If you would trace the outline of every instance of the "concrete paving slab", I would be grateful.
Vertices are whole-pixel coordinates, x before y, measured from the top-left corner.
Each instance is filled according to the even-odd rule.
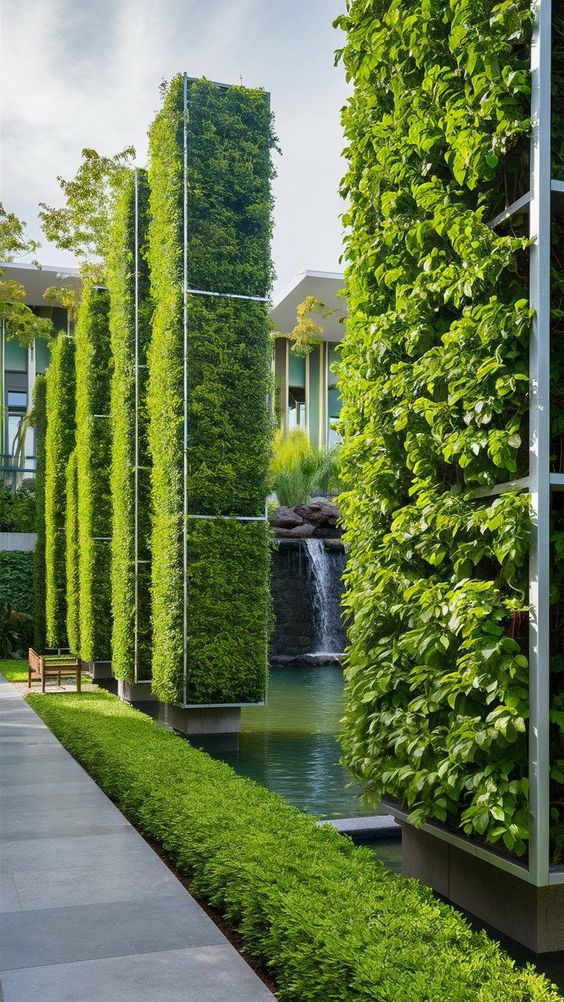
[[[10,874],[19,905],[23,911],[31,910],[140,899],[148,897],[185,896],[185,890],[174,875],[154,853],[149,853],[141,860],[138,855],[117,860],[108,857],[103,867],[94,867],[86,855],[82,864],[70,866],[63,860],[51,869],[44,869],[38,881],[36,871],[22,868],[14,870]]]
[[[223,946],[209,947],[156,952],[149,954],[105,959],[8,972],[3,976],[4,1002],[28,1002],[37,998],[44,1002],[99,1002],[139,1002],[144,999],[153,1002],[267,1002],[274,997],[232,948]]]
[[[0,941],[1,997],[4,1002],[100,1002],[263,1002],[274,997],[164,863],[85,772],[58,743],[17,692],[0,677],[0,707],[11,721],[0,738]]]

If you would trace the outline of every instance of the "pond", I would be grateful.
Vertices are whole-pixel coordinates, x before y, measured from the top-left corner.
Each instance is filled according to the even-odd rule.
[[[341,753],[337,738],[344,706],[342,669],[337,664],[311,667],[276,668],[272,670],[269,683],[268,700],[266,707],[249,707],[242,710],[242,728],[238,739],[209,736],[190,740],[210,754],[227,762],[240,774],[250,778],[280,794],[297,807],[320,818],[330,819],[379,813],[362,803],[358,790],[339,761]],[[376,853],[394,870],[401,869],[401,843],[399,839],[373,842]]]

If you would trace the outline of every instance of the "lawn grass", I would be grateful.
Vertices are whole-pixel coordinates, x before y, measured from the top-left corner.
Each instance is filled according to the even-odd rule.
[[[105,691],[81,694],[28,695],[29,704],[138,828],[161,845],[177,868],[191,876],[193,892],[221,912],[230,926],[239,933],[244,947],[274,977],[280,1002],[450,1002],[556,1002],[562,997],[534,967],[519,968],[485,932],[473,932],[463,917],[417,882],[390,874],[368,849],[360,848],[327,826],[318,829],[313,818],[293,807],[281,797],[244,778]]]
[[[9,682],[27,682],[28,676],[28,665],[26,660],[22,659],[4,659],[0,661],[0,673],[4,675]]]

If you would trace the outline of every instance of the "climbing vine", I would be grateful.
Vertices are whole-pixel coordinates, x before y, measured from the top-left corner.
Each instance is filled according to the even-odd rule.
[[[353,618],[347,673],[347,711],[343,746],[346,761],[374,801],[386,795],[408,808],[415,824],[434,818],[523,856],[528,836],[527,722],[528,712],[527,610],[529,504],[527,495],[509,491],[496,498],[479,496],[489,486],[526,475],[528,404],[528,244],[522,219],[494,232],[487,222],[528,188],[530,5],[522,0],[494,4],[468,0],[394,0],[389,4],[352,0],[337,24],[347,32],[342,57],[355,90],[343,114],[349,164],[341,190],[346,197],[348,322],[340,367],[343,494],[341,498],[349,554],[346,603]]]

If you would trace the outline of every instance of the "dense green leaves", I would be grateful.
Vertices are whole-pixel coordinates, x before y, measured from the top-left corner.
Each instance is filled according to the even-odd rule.
[[[153,537],[152,581],[154,638],[153,659],[154,688],[159,698],[175,701],[183,696],[179,685],[183,659],[183,434],[184,420],[183,365],[183,220],[182,77],[176,77],[151,130],[149,168],[151,221],[150,242],[151,288],[156,307],[149,356],[150,375],[148,399],[152,461]],[[190,514],[259,516],[264,512],[270,429],[265,400],[269,384],[268,322],[265,303],[192,295],[188,297],[187,326],[188,429],[187,460],[188,509]],[[224,89],[202,80],[188,84],[188,287],[208,291],[267,296],[271,279],[269,244],[271,228],[270,151],[273,141],[268,99],[264,92],[237,87]],[[232,595],[233,567],[227,547],[224,570],[215,541],[222,533],[243,549],[245,569],[252,563],[247,547],[253,545],[260,588],[267,588],[262,571],[268,530],[266,525],[248,526],[233,521],[210,531],[209,574],[232,631],[214,646],[208,593],[192,589],[187,630],[203,643],[205,622],[217,659],[206,691],[240,692],[243,699],[263,698],[266,666],[266,600],[246,578],[247,570],[239,571],[240,599],[230,612],[225,596]],[[189,639],[188,701],[205,701],[200,657]],[[207,533],[189,521],[189,562],[192,542],[197,549]],[[240,645],[240,637],[249,643],[246,657]],[[255,691],[247,684],[254,673]],[[260,647],[259,676],[255,660]]]
[[[85,283],[76,326],[76,427],[78,554],[79,580],[80,657],[87,662],[111,660],[110,537],[111,529],[110,469],[111,462],[110,397],[110,362],[109,295],[105,289]]]
[[[151,330],[152,305],[149,293],[149,274],[147,256],[149,183],[145,171],[137,171],[137,217],[136,212],[136,183],[134,174],[128,175],[117,201],[111,236],[111,249],[108,260],[111,342],[113,369],[111,391],[112,468],[111,481],[113,526],[112,537],[112,671],[116,677],[130,680],[150,678],[151,651],[150,610],[150,526],[151,508],[149,471],[147,395],[147,353]],[[136,353],[135,321],[136,299],[135,291],[136,239],[138,250],[138,340]]]
[[[65,567],[66,573],[66,621],[68,645],[73,654],[78,655],[80,651],[80,600],[79,555],[78,494],[77,469],[77,458],[76,449],[70,455],[66,472],[65,538],[66,542]]]
[[[65,531],[66,509],[66,474],[69,457],[75,443],[75,340],[69,333],[61,332],[53,345],[50,364],[47,373],[47,411],[45,493],[45,525],[46,537],[45,550],[46,564],[45,571],[47,640],[51,647],[65,647],[67,642],[66,619],[66,548]]]
[[[34,608],[34,556],[32,552],[13,550],[15,551],[0,551],[0,602],[10,604],[16,611],[27,615],[31,624]]]
[[[490,3],[395,0],[388,5],[350,0],[347,14],[338,19],[347,36],[343,57],[355,90],[344,112],[348,167],[345,178],[349,316],[341,363],[343,510],[349,554],[346,605],[352,615],[344,757],[371,798],[392,797],[408,808],[416,824],[433,817],[522,855],[527,841],[527,739],[528,696],[526,595],[529,513],[528,497],[509,492],[493,502],[474,499],[473,490],[526,475],[529,307],[527,292],[527,242],[518,219],[508,236],[492,230],[486,222],[528,186],[529,77],[527,65],[532,13],[526,2]]]
[[[230,767],[204,754],[105,692],[94,694],[28,697],[31,704],[107,793],[145,834],[164,846],[175,866],[192,877],[192,889],[223,914],[227,923],[240,935],[243,948],[273,974],[280,1002],[487,1002],[558,1002],[558,993],[531,967],[518,968],[484,932],[474,933],[459,912],[438,900],[423,885],[388,873],[368,849],[358,848],[327,825],[318,829],[314,819],[292,807],[282,798],[251,781],[237,776]]]
[[[33,416],[36,464],[34,498],[35,509],[34,526],[36,537],[34,556],[34,592],[33,615],[34,619],[33,640],[34,649],[39,652],[44,650],[46,639],[46,558],[45,553],[46,543],[45,507],[46,442],[47,409],[47,392],[46,377],[41,374],[36,377],[33,392]]]

